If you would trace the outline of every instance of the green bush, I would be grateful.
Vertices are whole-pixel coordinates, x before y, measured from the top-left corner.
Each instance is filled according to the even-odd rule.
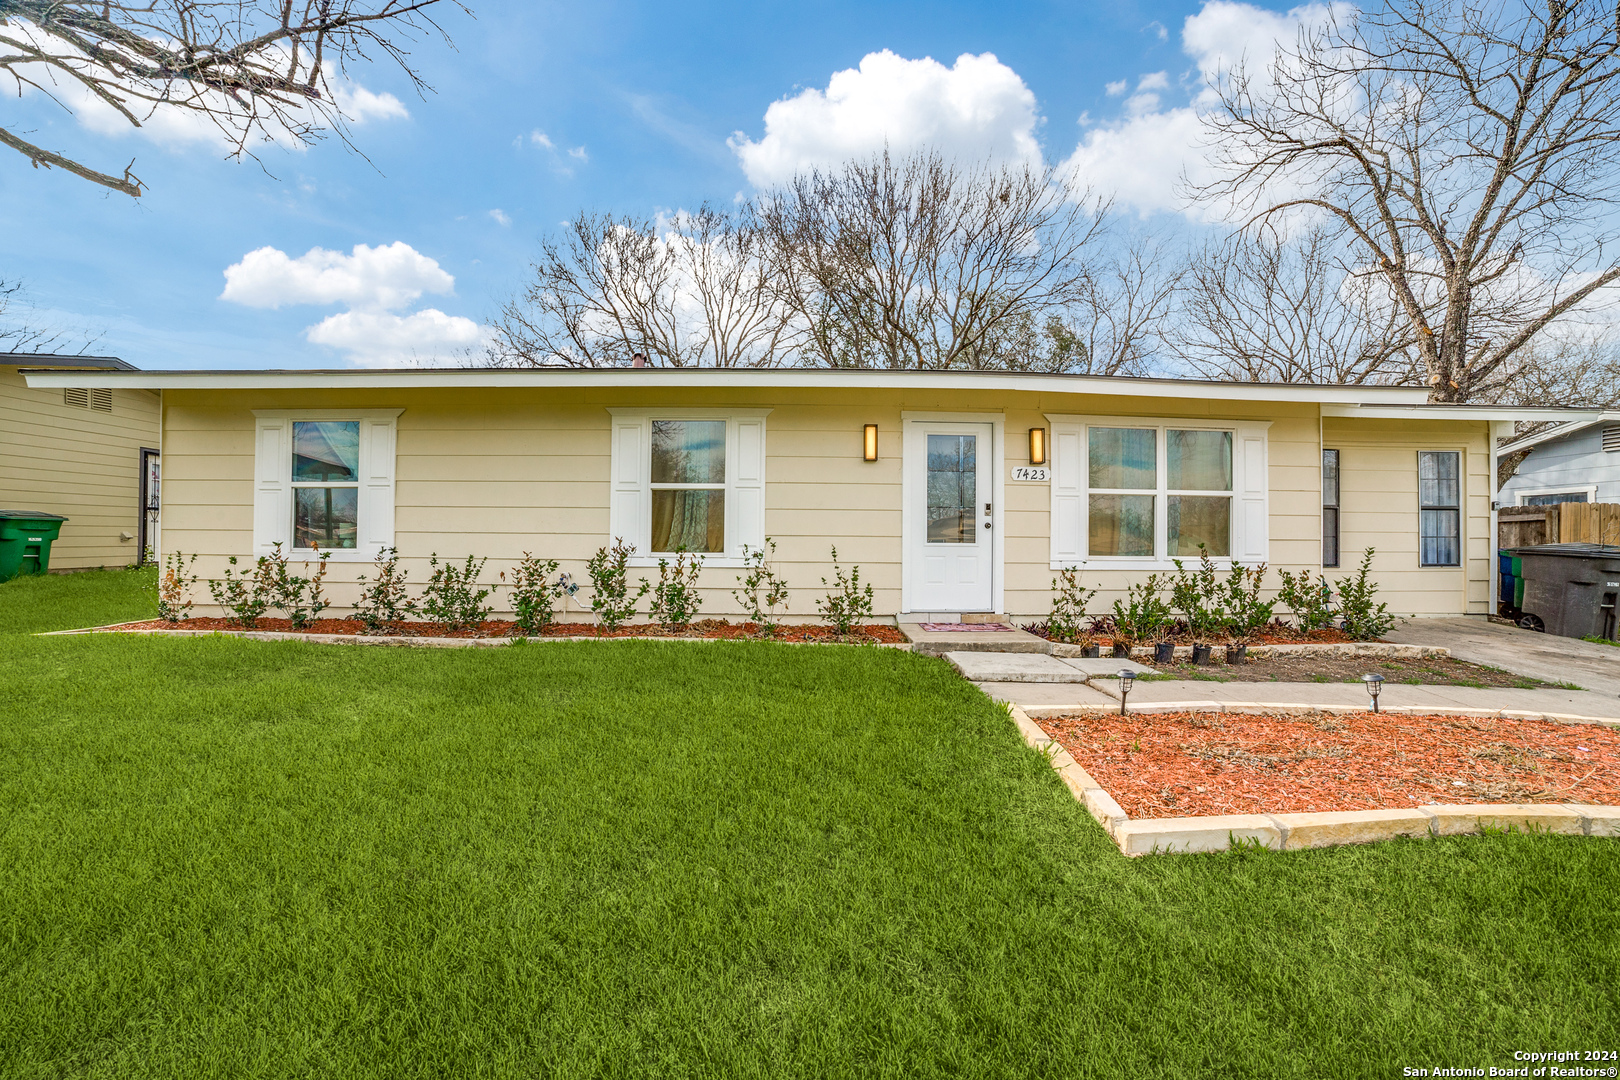
[[[1230,618],[1223,602],[1223,592],[1213,563],[1205,546],[1200,545],[1199,566],[1194,570],[1188,570],[1179,559],[1172,560],[1176,569],[1171,589],[1171,607],[1186,616],[1191,634],[1197,644],[1209,644],[1229,623]]]
[[[1324,576],[1313,579],[1310,570],[1303,570],[1297,577],[1285,569],[1279,572],[1282,583],[1277,601],[1288,608],[1298,629],[1305,632],[1322,629],[1330,626],[1333,619],[1332,592]]]
[[[739,605],[749,612],[752,620],[768,637],[774,635],[778,627],[774,610],[779,606],[786,610],[788,587],[785,581],[775,574],[770,562],[777,546],[772,538],[766,536],[764,548],[752,549],[745,543],[743,549],[745,573],[737,578],[739,587],[731,593]]]
[[[261,556],[250,570],[233,570],[239,564],[236,556],[230,556],[222,579],[209,579],[209,589],[215,603],[227,612],[231,620],[244,629],[253,629],[270,605],[270,598],[266,580],[266,560]]]
[[[421,612],[445,631],[476,630],[492,614],[492,606],[484,602],[494,592],[494,586],[480,587],[479,580],[488,559],[476,559],[469,554],[461,567],[452,562],[440,563],[435,552],[430,557],[431,576],[421,599]]]
[[[1052,582],[1053,597],[1047,625],[1050,640],[1073,643],[1083,634],[1081,623],[1087,616],[1087,606],[1098,590],[1083,588],[1078,581],[1078,571],[1073,568],[1063,568]]]
[[[362,574],[357,577],[361,590],[353,612],[348,618],[361,622],[366,634],[377,634],[392,628],[417,612],[417,602],[408,597],[406,582],[407,573],[399,568],[397,548],[387,547],[379,550],[374,560],[376,576],[370,579]]]
[[[1248,569],[1235,561],[1231,565],[1220,592],[1220,603],[1225,619],[1225,627],[1230,638],[1237,642],[1246,642],[1272,622],[1275,613],[1276,601],[1263,599],[1261,593],[1266,566],[1262,564]]]
[[[1392,629],[1398,620],[1388,609],[1387,604],[1374,602],[1379,586],[1370,580],[1370,567],[1376,551],[1370,546],[1365,552],[1355,577],[1340,579],[1338,583],[1339,607],[1344,631],[1355,640],[1376,640]]]
[[[165,558],[163,573],[157,584],[159,618],[171,623],[178,623],[187,617],[195,602],[191,598],[191,589],[197,584],[199,577],[193,570],[198,556],[194,554],[188,557],[179,552],[174,552]]]
[[[824,599],[817,602],[817,610],[840,637],[847,637],[862,620],[872,618],[874,591],[870,584],[861,587],[859,566],[852,566],[848,575],[840,568],[835,546],[831,550],[834,578]],[[828,578],[822,577],[822,585],[829,586]]]
[[[675,632],[685,631],[702,604],[697,582],[702,566],[702,557],[678,548],[674,563],[662,557],[659,561],[659,580],[652,590],[653,596],[650,612],[662,625],[666,631]]]
[[[1173,626],[1173,613],[1171,607],[1162,597],[1163,586],[1158,574],[1151,574],[1142,584],[1128,584],[1125,601],[1114,601],[1112,621],[1117,635],[1130,643],[1163,641]]]
[[[593,588],[591,608],[597,615],[601,626],[611,632],[634,616],[638,601],[650,589],[644,579],[635,595],[630,594],[627,577],[628,560],[635,550],[620,538],[615,538],[612,546],[599,548],[586,565]]]
[[[538,634],[555,619],[554,599],[561,595],[563,584],[550,578],[559,570],[558,560],[541,560],[525,551],[520,562],[513,570],[510,586],[516,625],[527,634]]]

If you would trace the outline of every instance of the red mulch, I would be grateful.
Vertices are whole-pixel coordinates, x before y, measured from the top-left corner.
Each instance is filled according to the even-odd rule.
[[[762,637],[759,626],[751,622],[731,623],[718,620],[698,620],[685,633],[667,634],[658,623],[627,624],[610,633],[593,624],[552,623],[534,637],[666,638],[701,638],[740,639]],[[445,631],[432,622],[399,622],[386,631],[391,635],[460,638],[525,636],[510,621],[487,621],[475,630]],[[154,620],[120,624],[113,630],[172,629],[209,631],[246,629],[228,618],[189,618],[176,623]],[[835,642],[840,640],[830,627],[811,625],[779,626],[773,640],[791,642]],[[869,623],[858,628],[849,641],[872,643],[904,643],[906,639],[895,627]],[[364,628],[360,622],[346,619],[318,619],[305,626],[301,632],[337,635],[362,635]],[[252,630],[293,632],[291,621],[283,618],[259,618]]]
[[[1193,712],[1056,718],[1037,721],[1134,818],[1408,808],[1422,804],[1580,802],[1620,805],[1620,731],[1596,725],[1568,725],[1536,720],[1362,713],[1302,717]]]
[[[1351,643],[1357,641],[1340,629],[1323,629],[1301,632],[1286,624],[1273,623],[1247,639],[1250,645],[1303,644],[1330,644]],[[1112,646],[1112,636],[1105,631],[1083,635],[1080,643],[1094,642],[1104,647]],[[1166,639],[1179,646],[1197,644],[1192,636],[1183,626]],[[1024,624],[1023,629],[1040,637],[1050,638],[1042,623]]]

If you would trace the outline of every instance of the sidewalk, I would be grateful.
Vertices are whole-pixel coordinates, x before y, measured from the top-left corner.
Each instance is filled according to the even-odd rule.
[[[1390,642],[1447,647],[1456,659],[1498,668],[1545,681],[1575,683],[1590,693],[1620,700],[1620,648],[1525,630],[1489,621],[1481,616],[1406,620],[1386,637]]]

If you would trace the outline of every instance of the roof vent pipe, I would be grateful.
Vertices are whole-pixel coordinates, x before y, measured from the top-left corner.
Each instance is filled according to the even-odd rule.
[[[632,355],[632,368],[642,368],[646,367],[646,358],[644,354],[638,352]]]

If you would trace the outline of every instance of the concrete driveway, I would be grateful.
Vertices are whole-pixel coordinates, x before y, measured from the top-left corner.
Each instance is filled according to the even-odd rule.
[[[1552,682],[1573,683],[1590,692],[1620,698],[1620,648],[1545,634],[1487,621],[1483,616],[1407,620],[1385,638],[1391,642],[1448,647],[1457,659],[1507,670],[1513,673]]]

